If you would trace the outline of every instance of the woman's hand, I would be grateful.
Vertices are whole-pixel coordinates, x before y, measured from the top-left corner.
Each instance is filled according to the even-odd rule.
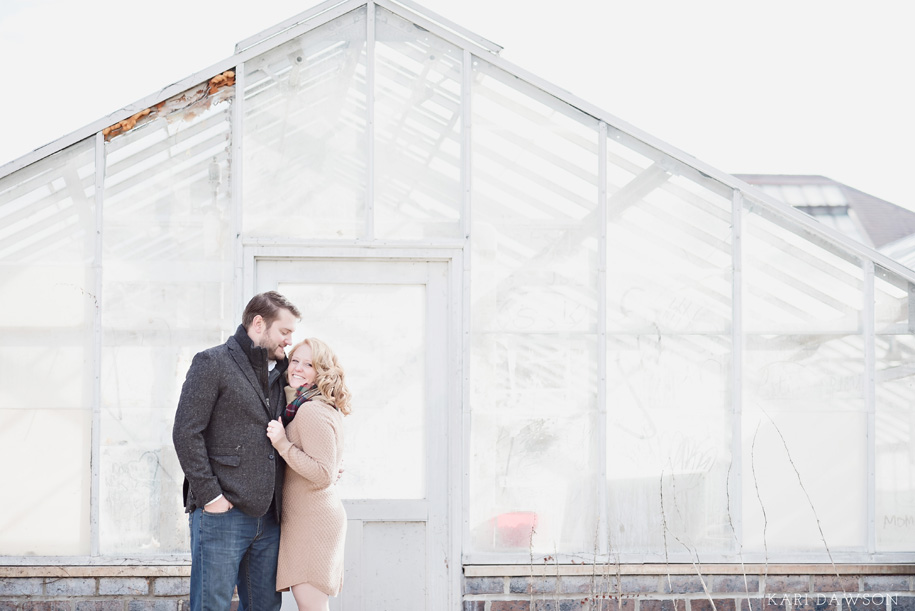
[[[284,427],[280,419],[278,419],[269,421],[267,428],[267,435],[274,447],[278,447],[278,444],[286,440],[286,436]]]

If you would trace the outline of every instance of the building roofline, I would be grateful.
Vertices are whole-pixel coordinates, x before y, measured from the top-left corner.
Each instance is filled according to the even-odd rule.
[[[485,39],[453,24],[409,0],[374,0],[376,5],[381,6],[501,69],[524,81],[553,100],[557,111],[569,114],[560,104],[564,104],[673,159],[683,165],[676,168],[664,168],[673,173],[682,173],[719,193],[726,191],[713,183],[747,194],[758,204],[779,214],[808,233],[837,246],[856,257],[869,260],[915,283],[915,272],[879,252],[819,222],[790,205],[773,198],[735,175],[728,174],[657,138],[597,106],[506,60],[495,52]],[[258,35],[261,39],[255,43],[252,37],[241,42],[249,45],[227,58],[144,97],[137,101],[0,167],[0,179],[80,141],[94,136],[98,132],[226,71],[263,52],[324,24],[341,15],[366,5],[373,0],[327,0],[318,6]],[[459,31],[454,31],[438,21],[446,22]]]

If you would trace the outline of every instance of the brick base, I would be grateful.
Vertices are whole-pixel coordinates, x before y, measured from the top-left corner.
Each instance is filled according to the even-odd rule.
[[[497,577],[500,567],[466,567],[463,582],[463,611],[915,611],[915,567],[887,565],[885,574],[879,574],[880,567],[867,566],[867,575],[851,574],[859,567],[846,567],[838,572],[832,565],[823,565],[818,572],[806,566],[803,574],[776,573],[760,571],[742,574],[684,574],[683,567],[664,575],[664,567],[637,565],[629,575],[622,568],[613,573],[582,575],[582,566],[553,566],[532,576],[518,576],[524,567],[502,567],[504,575]]]
[[[0,611],[184,611],[189,609],[189,567],[135,567],[126,571],[121,567],[0,567]]]

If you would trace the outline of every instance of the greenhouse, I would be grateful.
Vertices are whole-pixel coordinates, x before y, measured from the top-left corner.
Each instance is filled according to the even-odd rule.
[[[657,591],[665,601],[678,592],[670,575],[752,575],[757,581],[731,599],[769,592],[765,575],[889,576],[880,591],[901,595],[915,589],[915,272],[737,179],[701,162],[499,57],[499,46],[407,0],[331,0],[238,44],[231,57],[0,168],[0,299],[7,322],[0,337],[0,433],[5,503],[0,506],[0,580],[39,584],[32,596],[53,598],[43,578],[61,573],[97,580],[92,596],[102,597],[104,579],[179,579],[188,575],[188,530],[171,430],[180,387],[195,352],[226,341],[252,294],[276,288],[303,312],[296,338],[316,336],[332,344],[346,366],[356,400],[347,423],[346,469],[340,484],[348,514],[347,586],[332,608],[360,609],[384,600],[393,608],[494,610],[511,601],[587,601],[612,574],[621,606],[626,576],[666,575]],[[684,599],[710,601],[711,584],[684,595]],[[866,577],[837,591],[868,591]]]

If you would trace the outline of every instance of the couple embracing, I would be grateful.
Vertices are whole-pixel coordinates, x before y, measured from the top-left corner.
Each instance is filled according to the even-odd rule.
[[[271,291],[254,296],[246,306],[240,327],[225,343],[195,355],[183,385],[175,417],[173,441],[184,475],[184,503],[189,516],[192,561],[190,594],[192,611],[228,610],[236,586],[240,611],[279,610],[282,591],[291,589],[300,611],[327,610],[329,596],[337,595],[342,585],[346,516],[335,486],[342,465],[343,417],[350,412],[350,394],[336,356],[322,341],[312,338],[299,343],[286,353],[301,313],[281,294]]]

